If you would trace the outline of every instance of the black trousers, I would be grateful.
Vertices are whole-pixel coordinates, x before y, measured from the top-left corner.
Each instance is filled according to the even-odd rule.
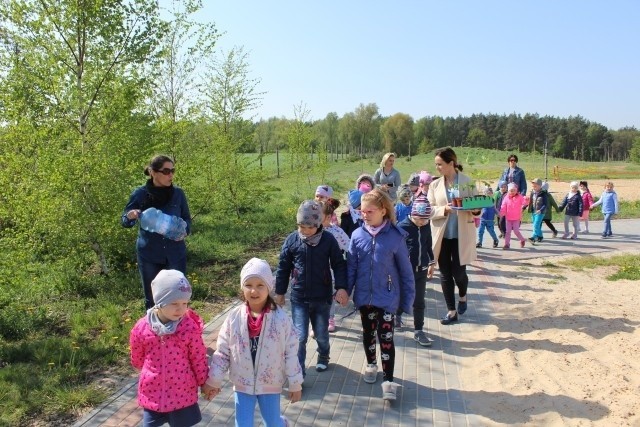
[[[466,296],[468,285],[468,276],[466,272],[466,265],[460,265],[459,251],[458,244],[458,239],[449,239],[443,238],[438,261],[442,291],[449,311],[456,310],[455,299],[455,287],[458,287],[460,297]]]
[[[553,224],[552,223],[550,219],[544,219],[543,221],[547,226],[553,233],[557,233],[557,231]]]

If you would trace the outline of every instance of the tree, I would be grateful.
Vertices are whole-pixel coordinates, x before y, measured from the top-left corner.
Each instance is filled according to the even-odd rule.
[[[140,0],[104,2],[87,1],[8,0],[0,6],[7,42],[3,47],[3,79],[2,103],[5,107],[3,120],[8,124],[11,145],[27,144],[9,168],[20,170],[22,191],[16,191],[14,200],[16,227],[12,230],[25,236],[22,244],[30,244],[44,256],[64,258],[86,264],[97,260],[100,273],[110,273],[109,260],[119,252],[121,228],[113,218],[117,218],[122,207],[112,203],[130,191],[134,167],[139,167],[147,153],[141,146],[150,117],[133,111],[142,111],[143,96],[148,88],[146,70],[154,68],[149,64],[159,55],[158,44],[167,26],[160,18],[156,0]]]
[[[305,104],[302,102],[294,107],[294,113],[295,119],[291,122],[287,131],[287,137],[291,160],[292,172],[297,176],[307,176],[308,184],[311,185],[311,179],[314,167],[313,162],[312,142],[313,138],[313,132],[308,122],[310,112],[307,108]],[[296,185],[300,182],[296,181]]]
[[[396,113],[385,121],[381,127],[381,131],[384,147],[387,152],[395,152],[400,155],[407,154],[410,158],[411,154],[411,143],[414,139],[413,120],[411,116],[403,113]]]
[[[332,160],[337,159],[338,153],[338,129],[339,119],[337,113],[331,111],[323,120],[319,121],[317,125],[319,141],[325,148],[331,156]]]
[[[489,141],[486,133],[484,130],[477,128],[472,128],[467,136],[466,142],[469,146],[473,147],[484,148],[489,148]]]
[[[634,139],[630,151],[630,160],[635,163],[640,164],[640,136]]]
[[[356,108],[354,118],[354,126],[355,136],[359,145],[359,153],[361,161],[364,158],[365,148],[373,148],[374,135],[378,133],[379,127],[376,122],[380,117],[377,105],[374,103],[366,105],[361,104]]]

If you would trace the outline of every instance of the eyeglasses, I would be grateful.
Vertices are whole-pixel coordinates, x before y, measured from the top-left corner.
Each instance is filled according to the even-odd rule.
[[[164,168],[159,170],[155,171],[158,172],[159,172],[166,176],[170,175],[171,174],[175,174],[175,168]]]

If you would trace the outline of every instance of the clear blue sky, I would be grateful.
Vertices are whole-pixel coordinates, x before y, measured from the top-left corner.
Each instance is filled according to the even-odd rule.
[[[392,1],[334,0],[314,1],[204,0],[204,7],[198,16],[198,20],[215,22],[218,30],[225,33],[217,45],[226,51],[234,46],[245,46],[253,77],[261,79],[258,89],[267,92],[255,117],[293,117],[294,105],[305,103],[312,119],[322,119],[331,111],[341,115],[355,110],[360,103],[376,103],[382,115],[388,116],[398,112],[406,113],[417,119],[426,116],[466,116],[476,113],[516,114],[534,113],[564,117],[579,115],[613,129],[628,126],[640,127],[640,1],[553,0],[451,1]]]

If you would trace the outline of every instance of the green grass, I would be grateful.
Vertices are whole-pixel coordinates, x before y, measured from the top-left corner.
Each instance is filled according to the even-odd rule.
[[[605,278],[610,281],[621,280],[640,280],[640,257],[636,254],[624,254],[610,257],[588,256],[584,256],[572,258],[560,261],[561,264],[573,269],[579,271],[601,267],[617,267],[617,271]]]
[[[132,230],[127,241],[121,243],[130,249],[130,261],[108,276],[101,276],[91,269],[70,269],[63,264],[46,264],[0,240],[0,275],[11,279],[0,283],[0,425],[21,425],[35,418],[48,425],[67,425],[79,409],[99,403],[110,392],[95,386],[95,374],[107,371],[132,374],[128,358],[128,336],[133,323],[144,314],[139,278],[135,263],[134,249],[136,232]],[[363,172],[374,174],[382,154],[364,160],[350,161],[341,158],[331,164],[324,176],[317,173],[294,176],[289,169],[286,155],[280,155],[281,177],[277,177],[275,154],[263,158],[263,182],[245,190],[255,193],[255,203],[241,219],[230,213],[218,212],[198,215],[193,224],[193,233],[188,239],[188,276],[194,288],[193,306],[207,321],[216,314],[210,307],[237,295],[239,269],[252,255],[266,258],[274,267],[284,236],[294,230],[296,209],[303,199],[312,198],[317,184],[324,183],[331,185],[337,198],[345,199],[357,176]],[[480,181],[497,179],[506,165],[506,152],[456,147],[456,151],[466,173]],[[584,176],[578,174],[570,178],[626,178],[630,170],[640,176],[640,167],[622,163],[590,163],[551,159],[548,166],[558,165],[562,168],[586,171]],[[433,153],[397,159],[396,166],[405,182],[412,172],[424,169],[435,175]],[[517,153],[528,177],[544,176],[544,162],[540,154]],[[622,202],[622,217],[640,217],[640,202]],[[599,220],[600,211],[594,211],[591,219]],[[630,262],[624,272],[633,271]],[[553,282],[564,280],[558,275]],[[556,222],[561,215],[554,215]]]

